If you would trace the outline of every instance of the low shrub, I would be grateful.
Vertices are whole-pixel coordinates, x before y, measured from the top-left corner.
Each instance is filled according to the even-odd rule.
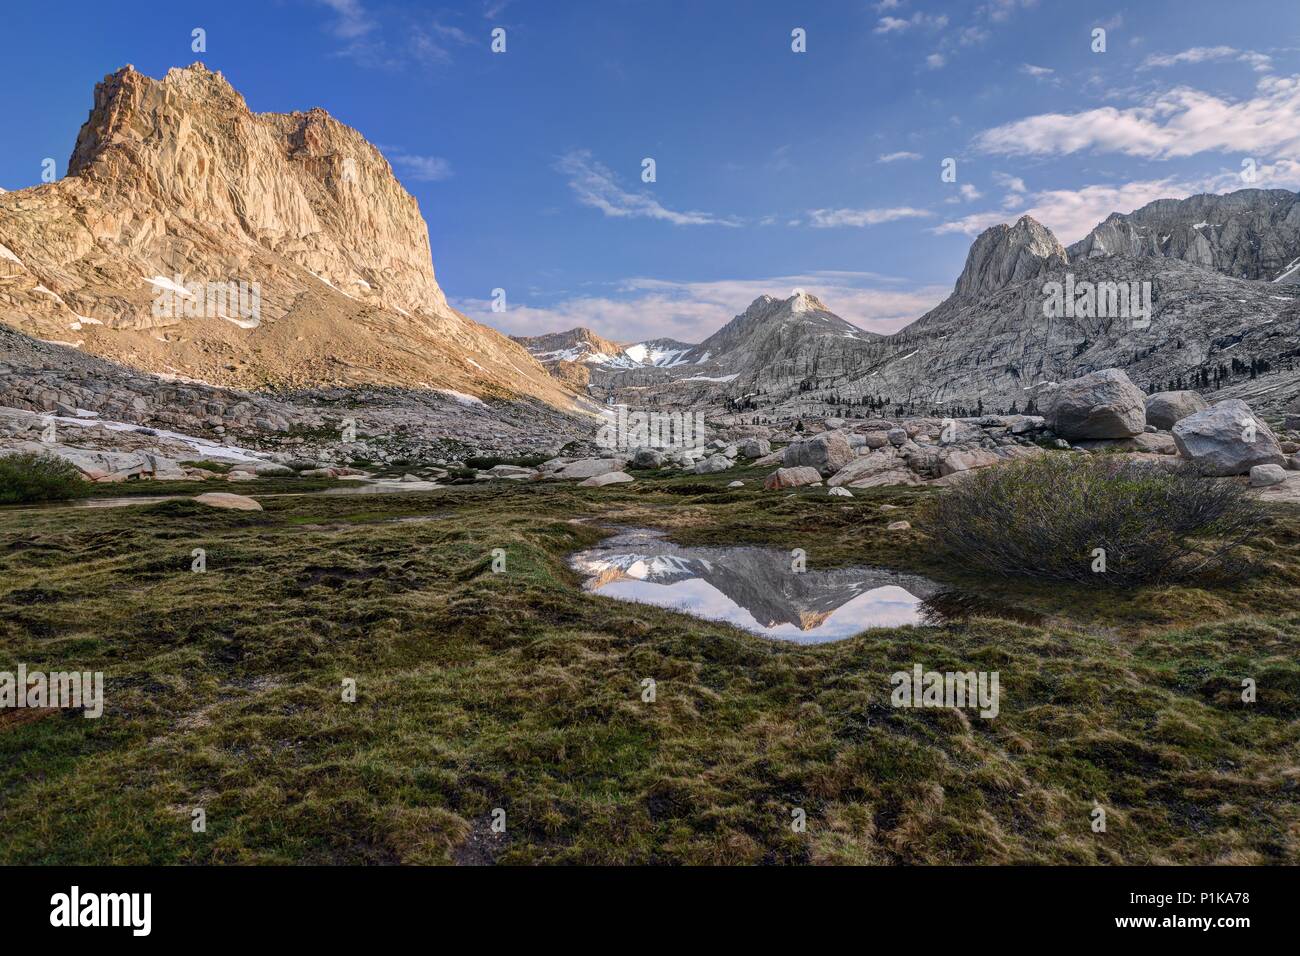
[[[26,453],[0,457],[0,504],[8,504],[63,500],[86,496],[89,491],[89,483],[71,463],[54,456],[35,453]]]
[[[1105,456],[1047,455],[1035,459],[981,470],[952,487],[929,507],[928,523],[940,548],[954,559],[984,571],[1072,581],[1092,585],[1131,585],[1183,578],[1224,565],[1229,555],[1250,537],[1266,518],[1263,510],[1239,482],[1203,479],[1189,463],[1138,462]]]

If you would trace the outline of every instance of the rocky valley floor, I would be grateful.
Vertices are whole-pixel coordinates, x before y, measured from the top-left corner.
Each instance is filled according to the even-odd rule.
[[[105,672],[105,714],[4,710],[0,722],[0,863],[1297,863],[1300,853],[1300,507],[1275,503],[1238,576],[1187,585],[1101,590],[971,576],[940,561],[925,528],[929,487],[867,487],[841,498],[820,487],[763,491],[769,467],[738,466],[718,474],[655,476],[603,487],[501,481],[403,494],[260,498],[264,512],[217,511],[183,500],[105,510],[0,509],[0,661],[50,669],[75,666]],[[840,642],[809,647],[773,641],[680,614],[586,594],[566,557],[603,539],[614,525],[658,528],[680,545],[755,544],[806,551],[810,570],[870,564],[914,572],[1042,617],[1031,625],[991,613],[938,627],[872,630]],[[892,708],[888,674],[917,662],[938,670],[999,670],[1003,699],[997,720],[953,710]],[[130,483],[130,488],[190,495],[231,486],[214,481]],[[299,478],[251,480],[240,492],[321,488]],[[1259,682],[1257,703],[1240,701],[1242,676]],[[1107,832],[1093,833],[1090,812],[1107,808]],[[207,571],[191,572],[193,548],[206,549]],[[806,811],[807,831],[791,829],[793,810]],[[493,832],[493,809],[505,809],[505,833]],[[356,680],[356,703],[340,699],[347,679]],[[644,679],[656,681],[655,701],[643,701]],[[494,549],[504,549],[505,571],[493,572]],[[200,807],[207,831],[191,828]]]

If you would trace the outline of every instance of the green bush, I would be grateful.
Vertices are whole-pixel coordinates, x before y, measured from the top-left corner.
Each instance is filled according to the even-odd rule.
[[[63,500],[86,496],[89,484],[72,464],[57,457],[41,454],[27,453],[0,457],[0,504],[8,504]]]
[[[936,542],[953,560],[999,575],[1025,575],[1096,585],[1131,585],[1184,578],[1204,570],[1223,567],[1228,556],[1256,531],[1265,518],[1262,508],[1238,482],[1205,479],[1188,463],[1135,462],[1106,456],[1046,455],[1032,460],[984,469],[962,480],[932,504],[928,517]]]

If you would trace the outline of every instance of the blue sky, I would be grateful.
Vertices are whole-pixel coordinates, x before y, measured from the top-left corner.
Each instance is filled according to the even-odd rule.
[[[863,328],[889,332],[921,314],[950,291],[972,237],[985,227],[1030,212],[1071,243],[1112,211],[1127,212],[1155,198],[1257,186],[1300,187],[1300,4],[1292,0],[1142,0],[1138,2],[859,0],[468,0],[427,4],[401,0],[284,0],[142,3],[69,0],[57,6],[9,5],[0,42],[0,104],[7,134],[0,146],[0,187],[12,190],[39,183],[42,159],[55,157],[60,175],[91,102],[94,82],[128,62],[153,77],[198,59],[223,72],[259,113],[323,107],[382,148],[428,220],[437,276],[453,305],[512,334],[532,334],[583,325],[625,342],[661,335],[699,342],[760,294],[806,288]],[[488,310],[492,288],[506,289],[507,312]],[[191,52],[191,30],[206,30],[207,52]],[[654,158],[657,182],[642,183],[642,160]],[[489,50],[494,28],[505,29],[505,53]],[[956,182],[941,181],[943,159],[956,160]],[[806,52],[793,52],[791,31],[806,30]],[[1106,52],[1091,50],[1095,28],[1105,29]],[[1254,162],[1254,183],[1242,180],[1242,160]]]

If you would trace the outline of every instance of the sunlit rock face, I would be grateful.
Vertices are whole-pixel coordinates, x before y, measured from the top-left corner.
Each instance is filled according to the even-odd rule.
[[[254,114],[225,77],[196,63],[155,80],[127,67],[100,82],[62,180],[0,195],[0,321],[38,338],[69,344],[140,369],[240,387],[370,384],[453,389],[473,395],[530,395],[559,406],[571,405],[572,395],[514,342],[450,309],[434,276],[427,227],[414,198],[398,183],[388,162],[361,134],[318,109],[287,114]],[[233,284],[243,292],[233,300],[210,292]]]

